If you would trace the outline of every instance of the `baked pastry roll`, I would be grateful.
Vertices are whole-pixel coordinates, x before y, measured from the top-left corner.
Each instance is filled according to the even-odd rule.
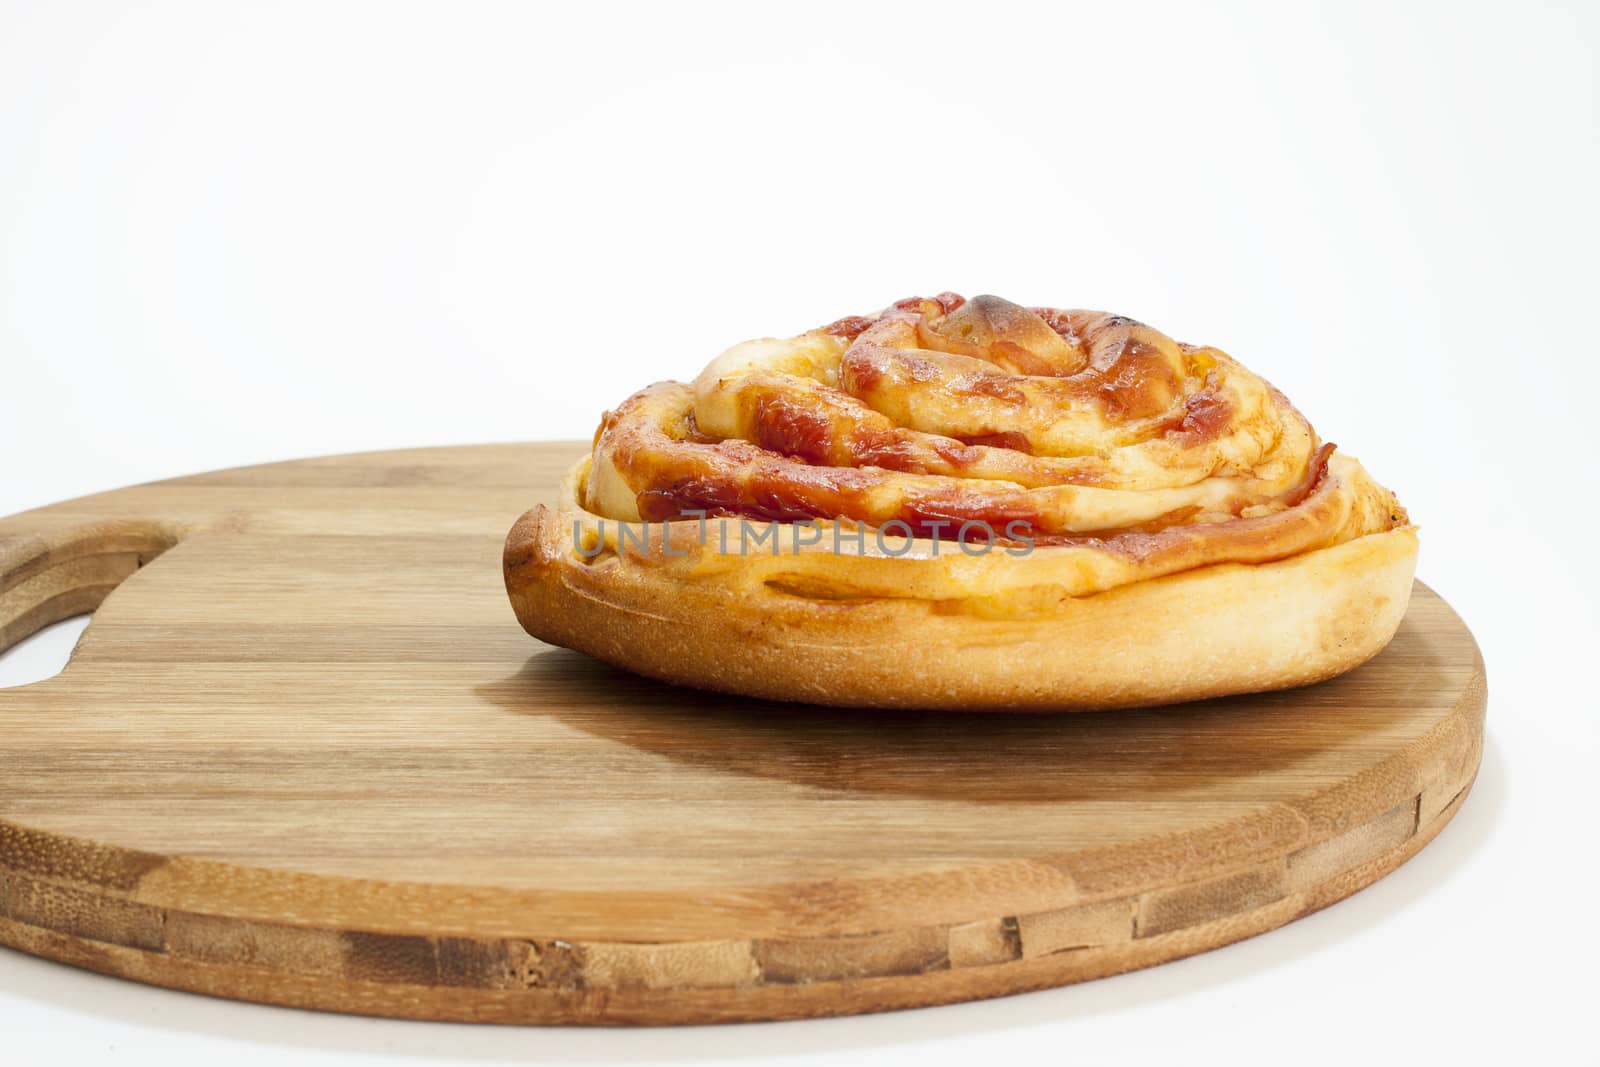
[[[590,453],[568,474],[555,507],[537,506],[517,520],[505,543],[505,582],[518,619],[531,635],[670,682],[766,698],[836,705],[965,709],[1083,709],[1163,703],[1317,682],[1361,664],[1389,642],[1407,606],[1417,550],[1416,533],[1394,495],[1319,435],[1279,391],[1216,348],[1180,344],[1138,321],[1101,312],[1022,307],[995,296],[904,299],[877,315],[848,317],[790,339],[751,340],[720,355],[694,381],[651,384],[603,416]]]

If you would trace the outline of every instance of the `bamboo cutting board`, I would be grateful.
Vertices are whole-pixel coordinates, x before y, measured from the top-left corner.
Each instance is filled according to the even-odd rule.
[[[631,677],[525,636],[501,587],[500,545],[514,518],[553,491],[580,444],[464,447],[332,457],[207,474],[92,496],[0,520],[0,648],[54,620],[93,609],[95,617],[61,676],[0,693],[0,942],[37,955],[158,985],[281,1004],[416,1018],[527,1022],[670,1023],[840,1014],[957,1001],[1067,983],[1167,961],[1268,930],[1359,890],[1426,845],[1462,804],[1481,757],[1484,666],[1468,630],[1444,602],[1419,584],[1398,637],[1376,661],[1312,689],[1145,711],[1033,717],[833,711],[702,694]]]

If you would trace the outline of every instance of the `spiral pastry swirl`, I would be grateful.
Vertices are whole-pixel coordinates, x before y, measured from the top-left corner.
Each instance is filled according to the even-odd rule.
[[[645,388],[603,418],[584,502],[594,514],[625,521],[664,521],[708,514],[781,521],[845,520],[903,531],[913,537],[1088,548],[1141,566],[1121,569],[1124,580],[1211,562],[1262,562],[1405,524],[1399,504],[1349,460],[1343,463],[1280,392],[1217,349],[1184,345],[1136,321],[1105,313],[1022,307],[997,297],[944,295],[903,300],[876,317],[849,317],[789,340],[756,340],[737,346],[714,361],[691,385],[668,382]],[[1072,590],[1080,595],[1118,584],[1109,576]]]
[[[1085,708],[1158,702],[1310,682],[1345,670],[1382,649],[1404,614],[1417,543],[1404,508],[1351,457],[1335,450],[1278,390],[1218,349],[1179,343],[1138,321],[1102,312],[1023,307],[995,296],[904,299],[875,315],[847,317],[792,338],[747,341],[718,356],[692,383],[658,382],[605,413],[590,452],[570,474],[555,507],[535,507],[515,525],[506,544],[506,582],[519,619],[530,633],[657,677],[746,694],[828,703],[896,706]],[[793,539],[748,542],[743,529],[752,522],[793,532]]]

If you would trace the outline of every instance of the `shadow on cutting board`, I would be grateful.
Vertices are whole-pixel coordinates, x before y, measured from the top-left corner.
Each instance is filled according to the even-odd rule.
[[[1408,655],[1404,665],[1386,663],[1385,654],[1341,678],[1304,688],[1156,708],[1051,715],[840,709],[766,701],[694,690],[636,676],[566,649],[551,648],[530,657],[516,674],[476,689],[480,695],[512,713],[555,717],[574,730],[701,768],[853,793],[877,792],[980,802],[1044,802],[1172,793],[1225,781],[1260,781],[1286,769],[1329,768],[1363,758],[1364,740],[1406,727],[1407,696],[1418,679],[1445,668]],[[1403,669],[1409,684],[1397,685],[1395,676]]]

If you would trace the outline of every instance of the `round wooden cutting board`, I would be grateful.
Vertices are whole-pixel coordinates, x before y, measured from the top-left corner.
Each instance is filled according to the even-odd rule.
[[[501,586],[501,541],[521,511],[547,501],[581,444],[464,447],[332,457],[207,474],[97,495],[0,520],[0,648],[57,619],[94,609],[94,618],[61,676],[0,692],[0,942],[37,955],[159,985],[280,1004],[415,1018],[561,1023],[669,1023],[842,1014],[970,999],[1067,983],[1167,961],[1268,930],[1355,892],[1421,849],[1462,804],[1481,757],[1484,666],[1467,628],[1443,601],[1419,584],[1395,642],[1369,665],[1315,688],[1151,710],[1049,717],[836,711],[710,695],[631,677],[524,635]]]

